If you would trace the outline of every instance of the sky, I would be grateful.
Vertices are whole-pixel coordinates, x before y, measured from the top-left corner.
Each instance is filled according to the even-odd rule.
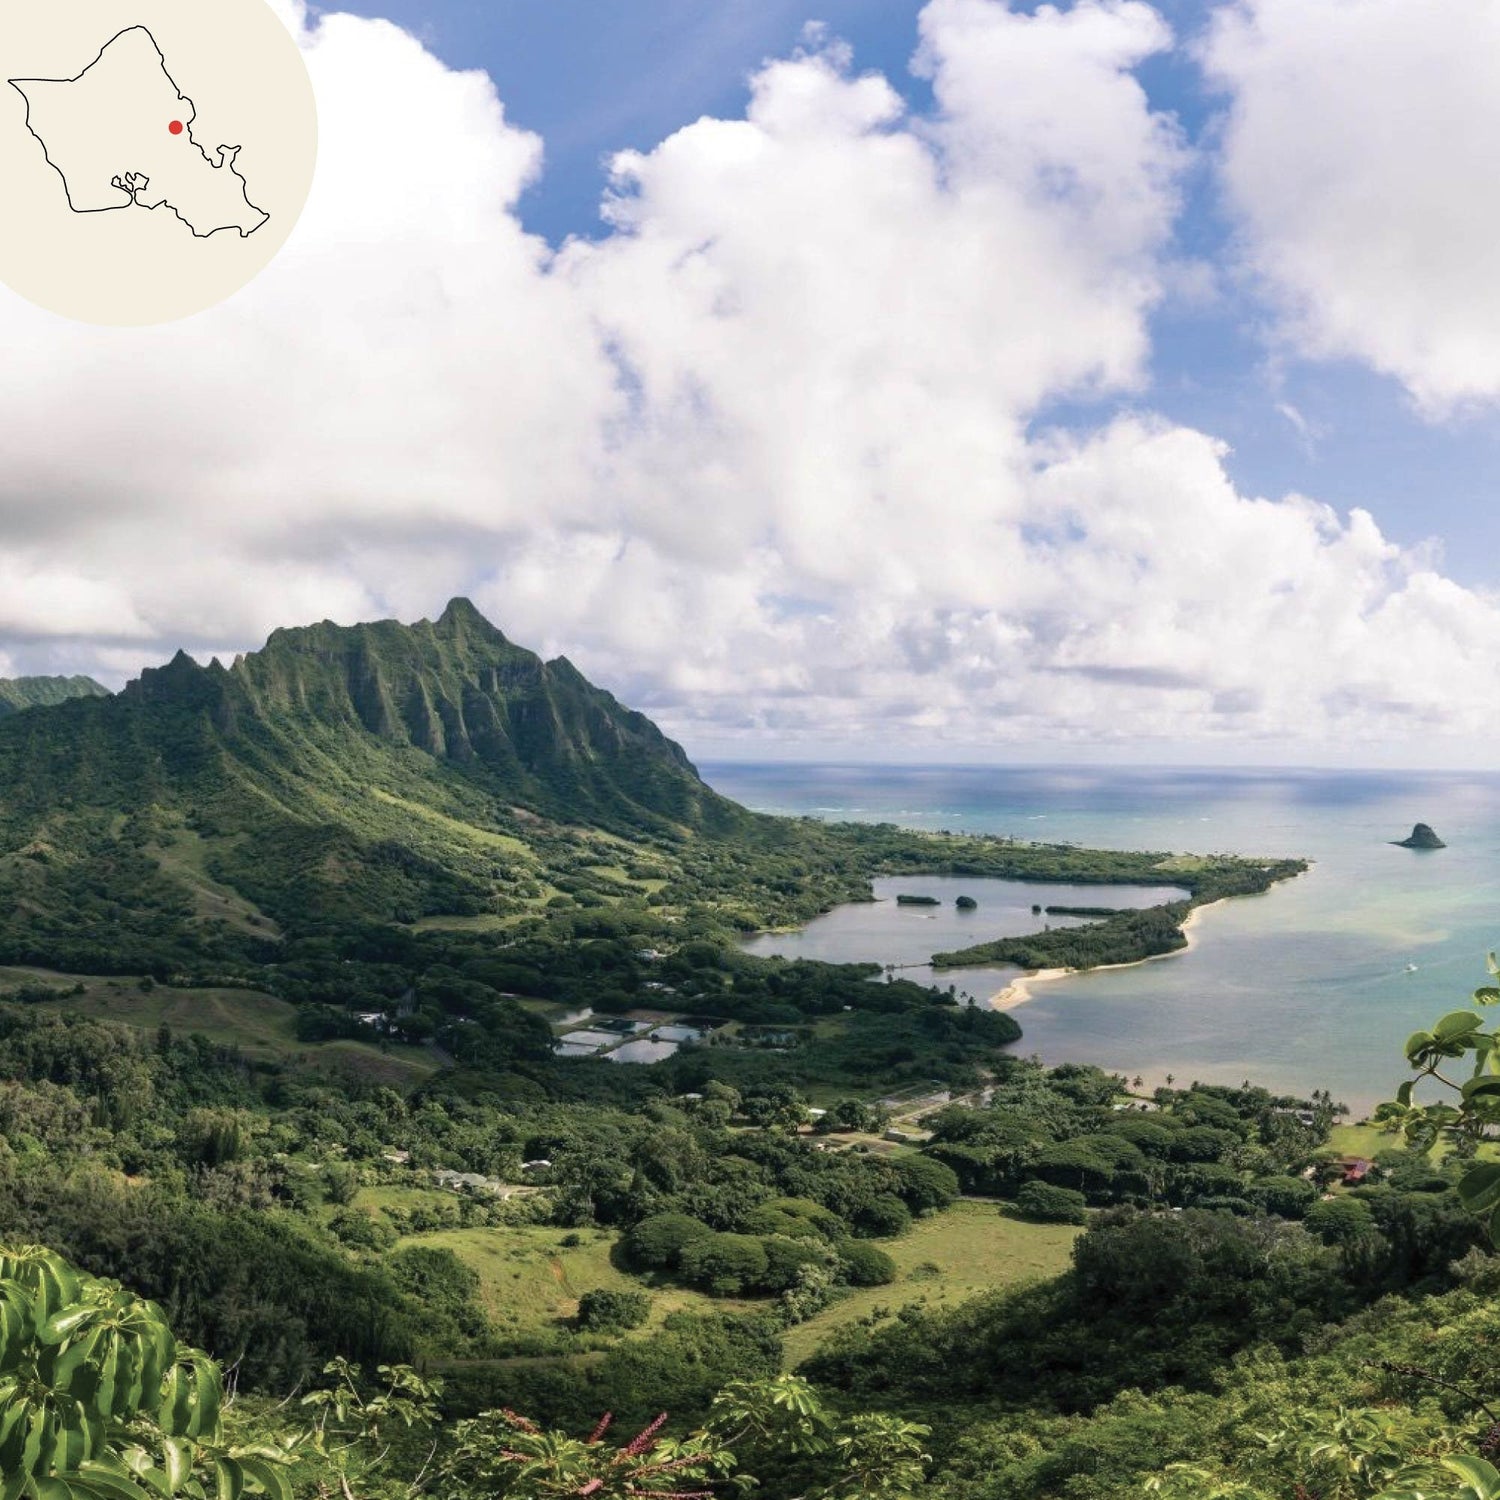
[[[1091,0],[1045,5],[969,0],[362,0],[340,8],[271,0],[303,47],[319,100],[321,163],[305,219],[273,267],[222,308],[162,329],[101,330],[63,322],[0,290],[0,672],[90,671],[112,686],[183,645],[201,658],[252,649],[283,623],[431,615],[466,593],[515,641],[570,659],[705,757],[1487,765],[1496,727],[1500,605],[1490,580],[1500,523],[1490,492],[1500,453],[1500,281],[1492,273],[1500,200],[1487,189],[1500,100],[1491,85],[1500,11],[1463,0]]]

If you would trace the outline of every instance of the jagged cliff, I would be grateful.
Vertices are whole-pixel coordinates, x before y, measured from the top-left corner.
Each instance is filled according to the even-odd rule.
[[[263,932],[308,921],[409,920],[428,913],[504,911],[516,890],[534,891],[543,866],[583,860],[582,838],[677,841],[735,832],[750,816],[704,784],[682,750],[650,721],[591,684],[566,659],[547,661],[507,640],[471,603],[460,598],[432,622],[313,626],[275,631],[263,649],[226,665],[178,655],[112,696],[75,699],[0,720],[0,889],[45,953],[51,922],[106,930],[147,906],[165,922],[201,919],[224,904],[224,920],[260,920]]]

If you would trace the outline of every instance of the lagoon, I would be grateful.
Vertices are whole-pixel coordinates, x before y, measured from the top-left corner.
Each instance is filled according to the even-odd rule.
[[[1079,926],[1088,919],[1033,913],[1033,905],[1077,905],[1139,908],[1187,898],[1187,892],[1174,886],[1084,885],[951,876],[898,876],[874,880],[875,902],[843,905],[793,931],[760,933],[741,943],[744,950],[755,955],[816,959],[831,962],[876,962],[901,969],[901,977],[974,996],[983,1004],[1019,971],[1007,966],[935,970],[926,962],[932,954],[1002,937],[1020,936],[1051,927]],[[899,905],[899,895],[929,895],[939,898],[936,906]],[[972,896],[978,903],[975,910],[959,910],[954,903],[959,895]]]
[[[1247,1077],[1288,1092],[1327,1087],[1359,1111],[1390,1095],[1405,1075],[1401,1044],[1411,1031],[1462,1005],[1485,978],[1485,953],[1500,945],[1500,776],[1489,773],[1174,768],[711,765],[703,773],[721,792],[762,810],[1120,848],[1310,857],[1311,872],[1259,895],[1205,909],[1191,951],[1137,967],[1082,974],[1036,986],[1015,1015],[1026,1033],[1019,1047],[1049,1062],[1088,1061],[1146,1077],[1237,1083]],[[1419,820],[1431,824],[1449,847],[1429,852],[1394,847]],[[976,993],[1007,970],[940,977]],[[983,907],[964,921],[989,936]]]

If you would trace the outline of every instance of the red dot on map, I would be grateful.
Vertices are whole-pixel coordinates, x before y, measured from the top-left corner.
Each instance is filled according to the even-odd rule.
[[[179,120],[174,120],[170,122],[169,129],[173,135],[179,135],[183,133],[185,127],[183,122]]]

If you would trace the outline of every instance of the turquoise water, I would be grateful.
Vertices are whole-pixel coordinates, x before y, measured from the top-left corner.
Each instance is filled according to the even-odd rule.
[[[811,766],[714,764],[702,770],[721,792],[760,810],[1010,835],[1104,847],[1307,857],[1313,870],[1262,895],[1208,908],[1198,920],[1194,949],[1167,960],[1042,983],[1015,1013],[1025,1033],[1021,1048],[1048,1062],[1089,1061],[1144,1077],[1236,1083],[1247,1077],[1290,1092],[1326,1087],[1359,1111],[1388,1096],[1404,1075],[1400,1046],[1408,1033],[1463,1003],[1485,978],[1485,953],[1500,944],[1500,775],[1465,773]],[[1429,854],[1391,846],[1419,820],[1432,824],[1450,847]],[[964,989],[1001,988],[1010,972],[965,975]],[[980,909],[971,941],[997,936]],[[880,962],[898,961],[889,950],[862,955]]]

